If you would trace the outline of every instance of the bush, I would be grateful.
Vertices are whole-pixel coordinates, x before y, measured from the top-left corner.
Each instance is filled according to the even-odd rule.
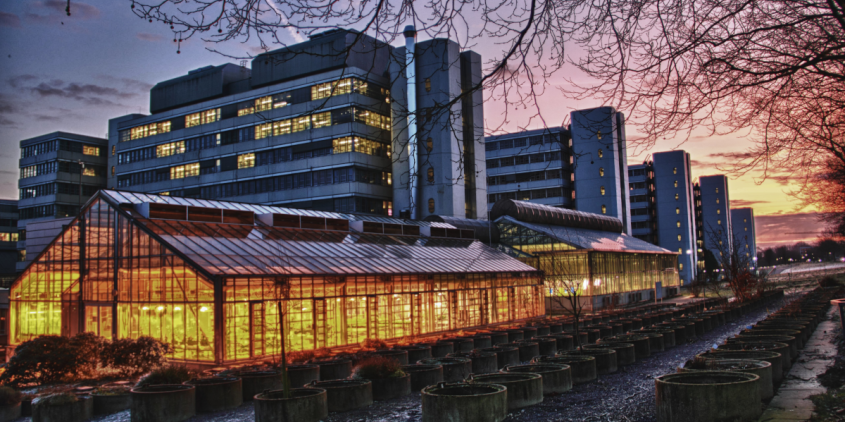
[[[0,386],[0,405],[14,405],[20,402],[22,398],[22,394],[18,391],[10,387],[6,386]]]
[[[822,278],[819,282],[819,286],[823,288],[828,287],[834,287],[838,286],[839,283],[838,283],[837,279],[831,276],[827,276]]]
[[[81,333],[69,338],[54,335],[40,336],[22,343],[16,349],[14,355],[7,364],[6,369],[0,377],[0,384],[15,386],[36,382],[42,384],[76,379],[93,376],[96,372],[100,356],[104,343],[104,339],[91,333]]]
[[[361,348],[365,350],[385,350],[390,348],[384,341],[377,339],[372,339],[366,338],[361,344]]]
[[[147,375],[140,379],[136,386],[137,387],[142,387],[154,385],[171,384],[180,384],[191,379],[193,375],[185,366],[168,365],[154,369]]]
[[[401,365],[397,360],[384,357],[376,356],[363,359],[353,370],[352,378],[357,379],[367,379],[371,380],[375,379],[396,378],[406,376],[402,370]]]
[[[146,335],[135,339],[120,339],[108,342],[104,345],[102,353],[102,365],[114,369],[124,376],[134,376],[148,372],[166,363],[166,355],[172,351],[169,345]]]

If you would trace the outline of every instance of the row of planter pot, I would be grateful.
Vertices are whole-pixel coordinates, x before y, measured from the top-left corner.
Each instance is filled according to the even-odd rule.
[[[799,351],[826,313],[828,302],[836,292],[832,290],[816,289],[787,304],[757,323],[744,329],[734,337],[726,339],[725,343],[708,352],[700,354],[680,367],[677,373],[664,375],[656,379],[657,419],[661,421],[699,422],[717,420],[749,421],[758,419],[762,413],[761,402],[766,402],[772,398]],[[783,297],[782,292],[774,292],[758,300],[741,305],[743,312],[764,306],[771,307],[774,301]],[[683,322],[693,322],[697,328],[707,329],[706,313],[700,313]],[[711,324],[722,322],[721,318],[710,319]],[[731,314],[725,312],[724,316],[728,322]]]

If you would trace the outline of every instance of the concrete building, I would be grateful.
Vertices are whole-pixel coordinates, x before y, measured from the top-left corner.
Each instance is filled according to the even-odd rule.
[[[698,259],[707,259],[706,255],[711,253],[718,262],[719,257],[731,252],[731,236],[732,224],[728,186],[728,178],[724,175],[699,176],[698,187],[695,192],[696,196],[697,218],[696,224],[698,233],[699,247],[704,255]]]
[[[75,216],[83,203],[95,193],[106,186],[106,148],[108,141],[105,139],[64,132],[55,132],[48,134],[20,141],[21,155],[19,163],[20,170],[17,230],[20,234],[17,248],[21,253],[22,258],[17,267],[18,271],[22,270],[26,265],[42,249],[27,248],[26,242],[27,224]],[[51,238],[55,236],[56,232],[49,234]]]
[[[354,31],[338,29],[314,35],[306,42],[258,55],[248,68],[231,64],[200,68],[178,78],[159,83],[151,89],[150,115],[127,115],[109,121],[109,188],[201,199],[220,199],[334,212],[394,215],[396,209],[409,211],[409,171],[406,147],[395,158],[398,118],[391,108],[416,109],[408,106],[406,96],[393,99],[392,91],[407,90],[408,83],[399,77],[405,52]],[[431,165],[434,183],[422,183],[416,206],[427,214],[433,198],[433,212],[462,217],[479,206],[484,207],[484,186],[474,186],[475,180],[457,169],[471,168],[483,174],[483,159],[479,164],[472,154],[474,143],[480,143],[481,101],[469,112],[456,105],[453,110],[464,115],[469,126],[438,130],[425,128],[422,132],[434,147],[418,155]],[[421,105],[453,99],[474,76],[480,78],[480,58],[472,52],[458,53],[457,45],[443,39],[422,42],[413,62],[418,76],[414,78]],[[428,167],[418,166],[418,177],[428,171]],[[421,115],[413,111],[414,120]]]
[[[732,224],[733,242],[734,246],[738,248],[738,253],[749,261],[749,265],[753,268],[757,268],[756,261],[756,237],[754,211],[752,208],[734,208],[730,210]]]
[[[18,219],[18,201],[14,200],[0,200],[0,288],[9,288],[17,273],[16,264],[18,257],[17,243],[19,239],[17,223]]]
[[[632,165],[628,167],[632,230],[635,237],[679,253],[679,275],[684,284],[690,283],[695,277],[697,262],[697,252],[694,197],[689,154],[684,151],[669,151],[652,154],[652,159],[638,165]]]
[[[492,209],[493,204],[502,199],[526,201],[563,208],[574,209],[574,182],[572,170],[571,139],[568,129],[560,127],[487,137],[485,142],[487,177],[487,199],[488,209]]]

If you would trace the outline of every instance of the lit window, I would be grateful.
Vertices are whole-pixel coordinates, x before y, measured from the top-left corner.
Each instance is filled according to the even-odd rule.
[[[311,120],[309,116],[303,116],[305,117],[293,118],[291,124],[291,131],[295,133],[296,132],[307,130],[310,128]]]
[[[178,179],[195,176],[199,176],[200,168],[199,163],[192,163],[170,168],[171,179]]]
[[[598,131],[597,132],[597,139],[600,140],[602,139],[602,135],[600,130]],[[601,150],[599,150],[600,152],[599,157],[601,157]]]
[[[18,241],[18,233],[0,233],[0,242],[14,242]]]
[[[331,126],[331,112],[325,112],[321,113],[318,113],[311,116],[312,120],[312,124],[314,128],[319,128],[324,127]]]
[[[98,147],[83,145],[83,149],[82,151],[84,155],[95,156],[99,156],[100,154],[100,148]]]
[[[679,263],[679,270],[682,271],[683,271],[683,263]]]
[[[114,176],[115,174],[115,166],[112,166],[111,169],[111,175]]]
[[[357,122],[363,123],[367,125],[385,130],[390,130],[390,119],[386,116],[384,116],[364,109],[356,108],[354,110],[356,123]]]
[[[255,100],[255,110],[259,112],[273,109],[273,101],[272,96],[265,96],[267,97],[262,97]]]
[[[603,177],[604,175],[604,170],[605,169],[601,168],[600,167],[599,172],[600,177]]]
[[[679,234],[677,235],[678,241],[682,241],[682,235]]]
[[[599,158],[603,158],[603,151],[602,149],[598,149],[598,156]],[[601,138],[599,135],[599,139],[601,139]],[[600,131],[599,134],[600,135]]]
[[[273,132],[273,126],[280,122],[275,123],[267,123],[256,126],[254,132],[255,139],[262,139],[271,136]]]
[[[745,226],[744,231],[746,231],[747,233],[748,229],[747,226],[746,228]]]
[[[238,169],[251,168],[255,166],[255,153],[249,153],[243,154],[238,156]]]
[[[429,213],[434,213],[435,211],[435,203],[434,199],[429,199],[428,202],[428,209]]]
[[[681,226],[681,221],[677,221],[677,227],[680,228]]]
[[[338,154],[352,152],[354,151],[354,137],[344,137],[340,138],[333,139],[333,143],[332,150],[333,154]]]
[[[715,193],[719,193],[719,188],[717,188],[719,187],[715,188]]]
[[[679,200],[679,194],[676,193],[675,195],[675,199],[678,200]]]
[[[678,186],[678,182],[676,179],[674,182],[674,187],[677,188]]]
[[[218,121],[220,117],[220,108],[215,109],[207,110],[185,116],[185,127],[188,128]]]
[[[747,223],[747,219],[743,219],[743,222],[746,223]]]
[[[601,195],[604,196],[606,191],[605,192],[605,188],[606,187],[602,186],[600,188]]]
[[[716,198],[716,203],[719,204],[720,203],[720,199],[718,198]]]
[[[680,208],[676,208],[676,214],[678,214],[679,216],[680,212]]]
[[[720,225],[721,225],[721,220],[717,220],[717,224]]]
[[[153,123],[146,125],[137,127],[130,129],[130,139],[133,140],[170,132],[171,125],[169,120],[164,122]]]
[[[341,80],[316,85],[312,86],[311,93],[312,100],[327,98],[331,96],[338,95],[348,94],[352,92],[352,81],[349,77]]]
[[[186,152],[186,146],[185,141],[179,141],[170,143],[156,146],[156,157],[158,158],[181,154]]]
[[[424,84],[426,92],[430,92],[431,90],[431,82],[430,78],[426,78],[424,81]]]
[[[434,175],[434,171],[432,167],[429,167],[427,171],[427,179],[429,183],[434,183],[435,179]]]
[[[433,141],[431,137],[428,137],[426,141],[426,147],[429,153],[430,152],[433,150]]]
[[[601,207],[602,214],[606,214],[606,207],[607,206],[603,205]]]
[[[673,168],[673,174],[677,174],[677,168]]]
[[[273,136],[277,136],[285,134],[289,134],[292,133],[292,122],[289,118],[284,120],[278,121],[272,123],[272,130]]]
[[[115,155],[116,147],[117,146],[113,146],[112,148],[112,152],[111,155],[113,156]]]
[[[82,175],[87,176],[95,177],[97,176],[95,168],[91,167],[86,167],[82,169]]]
[[[722,210],[718,209],[715,211],[717,211],[717,215],[718,215],[722,212],[719,212]]]

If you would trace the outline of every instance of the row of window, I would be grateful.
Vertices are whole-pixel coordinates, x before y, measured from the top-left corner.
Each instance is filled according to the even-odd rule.
[[[17,233],[12,233],[0,232],[0,242],[17,242],[19,239],[19,234]]]
[[[647,186],[646,182],[636,182],[634,183],[629,183],[629,186],[630,190],[641,189],[645,189],[648,187]]]
[[[21,168],[20,171],[20,177],[23,178],[33,177],[45,174],[49,174],[59,172],[64,172],[74,174],[81,174],[85,176],[90,176],[94,177],[101,176],[105,176],[105,167],[101,166],[86,164],[83,169],[77,162],[59,161],[50,161],[47,162]]]
[[[649,226],[650,222],[646,221],[642,221],[638,222],[632,222],[632,229],[646,229],[650,228]]]
[[[634,195],[630,196],[630,201],[631,203],[644,202],[649,202],[649,196],[647,195]]]
[[[392,185],[392,176],[390,172],[350,167],[339,169],[330,169],[244,181],[234,182],[210,186],[199,187],[198,197],[204,199],[215,199],[280,191],[326,185],[355,182],[388,186]]]
[[[533,163],[540,163],[561,160],[561,151],[555,151],[553,152],[541,153],[520,155],[511,157],[506,157],[495,159],[490,159],[486,160],[487,168],[496,168]]]
[[[305,102],[327,98],[332,96],[356,93],[383,101],[389,102],[389,90],[356,78],[345,78],[339,80],[293,90],[238,103],[186,115],[183,123],[180,119],[176,119],[148,124],[121,131],[119,137],[121,142],[143,138],[169,132],[176,129],[188,128],[219,121],[223,119],[247,115]]]
[[[66,140],[51,140],[21,148],[21,159],[59,150],[78,153],[91,156],[101,156],[101,147],[78,142]]]
[[[17,227],[17,219],[0,219],[0,227]]]
[[[498,201],[503,199],[520,200],[526,200],[550,198],[556,198],[558,197],[574,199],[574,193],[571,189],[555,187],[555,188],[528,190],[522,190],[518,192],[505,192],[492,194],[488,194],[488,200],[491,205]]]
[[[487,182],[488,186],[492,186],[503,185],[513,183],[521,183],[533,181],[552,180],[562,179],[564,173],[559,168],[554,170],[540,171],[520,173],[487,177]]]
[[[55,194],[60,194],[79,195],[80,191],[80,185],[72,183],[48,183],[20,189],[20,199],[26,199]],[[85,185],[81,185],[82,196],[89,197],[95,194],[100,188],[99,186]]]
[[[390,121],[389,117],[362,108],[350,107],[295,118],[282,120],[222,133],[207,135],[128,151],[117,154],[119,165],[148,160],[230,144],[260,139],[272,136],[277,136],[330,125],[357,122],[381,129],[390,130]],[[368,148],[362,145],[362,151]],[[386,152],[382,150],[379,154]]]
[[[45,217],[52,217],[61,218],[75,216],[78,211],[78,206],[58,204],[53,205],[45,205],[23,208],[19,209],[19,219],[22,220]]]
[[[557,133],[558,134],[548,134],[536,135],[522,138],[498,141],[494,142],[487,142],[485,145],[485,150],[490,151],[503,150],[513,148],[520,148],[530,146],[548,144],[559,144],[561,141],[561,134]]]

